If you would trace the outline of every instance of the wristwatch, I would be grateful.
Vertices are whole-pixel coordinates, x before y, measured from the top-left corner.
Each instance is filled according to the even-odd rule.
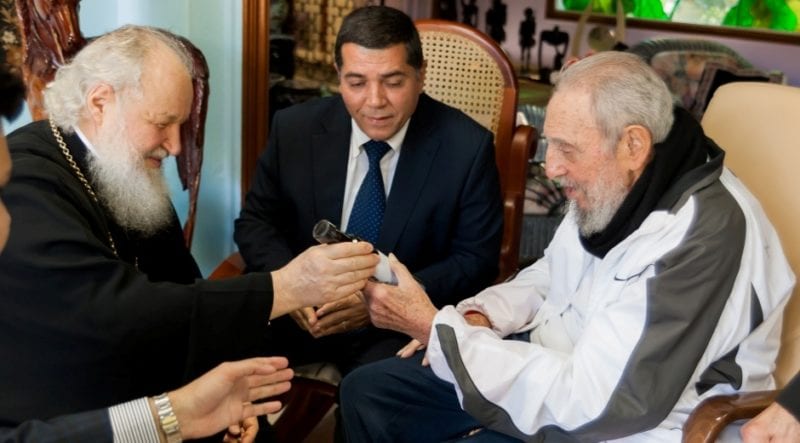
[[[173,409],[167,393],[164,393],[154,397],[154,401],[162,430],[166,437],[167,443],[182,443],[182,438],[179,423]]]

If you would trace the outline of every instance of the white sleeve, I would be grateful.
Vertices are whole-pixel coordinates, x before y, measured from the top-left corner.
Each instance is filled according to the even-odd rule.
[[[499,336],[503,337],[512,333],[530,329],[530,324],[543,301],[549,287],[549,265],[545,258],[524,269],[511,281],[492,286],[482,291],[475,296],[462,301],[457,305],[456,309],[460,314],[470,310],[475,310],[484,314],[490,321],[494,330]]]
[[[113,435],[113,439],[114,443],[160,443],[159,435],[154,418],[149,405],[148,399],[146,397],[113,406],[109,408],[109,414]]]
[[[462,407],[481,422],[512,435],[530,435],[543,426],[555,424],[567,430],[576,428],[596,418],[603,412],[621,377],[626,364],[644,328],[646,300],[643,284],[627,288],[618,300],[594,315],[571,350],[563,351],[525,341],[502,339],[496,331],[468,325],[461,314],[451,307],[444,308],[435,317],[429,343],[428,356],[432,369],[439,378],[454,384]],[[512,311],[515,325],[532,313]],[[495,299],[490,310],[490,319],[495,323],[500,321],[495,315],[498,303]],[[514,303],[510,302],[501,306],[513,309]],[[499,323],[499,329],[505,330],[509,325]]]

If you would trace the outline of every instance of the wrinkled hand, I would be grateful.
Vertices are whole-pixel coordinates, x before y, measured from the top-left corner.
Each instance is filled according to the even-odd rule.
[[[793,443],[800,443],[800,422],[789,412],[778,403],[773,403],[766,409],[753,419],[746,423],[740,430],[744,443],[776,442]]]
[[[309,332],[316,338],[318,338],[332,334],[345,332],[364,327],[370,324],[369,314],[361,290],[349,296],[332,302],[327,303],[319,308],[315,312],[316,322],[311,325]]]
[[[300,328],[306,331],[310,332],[312,324],[316,323],[317,319],[314,307],[305,307],[294,311],[290,313],[291,318],[297,323]]]
[[[398,280],[397,286],[368,282],[365,288],[364,292],[371,321],[377,327],[393,330],[404,333],[416,339],[421,343],[427,344],[433,319],[436,314],[437,310],[425,292],[405,266],[393,254],[389,254],[389,263]]]
[[[223,438],[223,443],[254,443],[259,429],[258,421],[257,417],[250,417],[244,419],[241,424],[230,426]]]
[[[414,355],[418,351],[426,349],[426,345],[415,339],[413,339],[395,354],[401,358],[409,358]],[[428,366],[429,364],[427,353],[427,350],[421,362],[422,366]]]
[[[483,314],[479,312],[470,312],[466,314],[465,313],[464,318],[467,323],[473,326],[477,326],[486,327],[491,329],[492,325],[489,319]]]
[[[373,275],[379,260],[377,254],[372,253],[372,245],[366,242],[357,242],[351,243],[344,242],[340,243],[316,245],[303,252],[282,268],[272,273],[273,289],[275,295],[271,319],[303,307],[321,305],[355,293],[363,288],[368,278]]]
[[[226,428],[243,423],[245,419],[278,411],[281,407],[280,401],[270,401],[263,403],[252,403],[253,401],[278,395],[288,391],[293,372],[288,366],[288,359],[281,357],[264,357],[223,363],[185,386],[168,394],[181,429],[184,440],[209,436]]]

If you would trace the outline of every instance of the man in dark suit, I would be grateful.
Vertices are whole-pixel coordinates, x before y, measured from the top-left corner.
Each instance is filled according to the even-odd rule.
[[[343,22],[334,48],[341,95],[312,101],[278,112],[273,121],[268,147],[259,161],[256,177],[235,227],[235,239],[250,270],[276,269],[313,244],[312,229],[316,222],[326,218],[344,230],[366,239],[387,254],[391,252],[407,264],[438,306],[454,303],[489,285],[496,276],[502,228],[502,207],[491,133],[461,112],[423,94],[425,68],[419,36],[410,18],[396,9],[374,6],[354,10]],[[281,335],[283,348],[273,352],[286,352],[294,363],[321,360],[337,362],[344,372],[359,364],[393,355],[408,339],[402,335],[372,328],[360,292],[350,297],[318,307],[296,311],[291,318],[272,322],[274,332]],[[370,211],[364,227],[362,193],[373,180],[378,183],[379,209]],[[371,144],[383,145],[383,157],[377,156],[370,166]]]

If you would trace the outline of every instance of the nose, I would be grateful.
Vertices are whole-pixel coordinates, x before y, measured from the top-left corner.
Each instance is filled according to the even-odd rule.
[[[378,108],[384,106],[386,99],[384,88],[381,84],[376,82],[371,85],[368,90],[367,103],[370,107]]]
[[[180,128],[180,124],[175,123],[169,126],[166,130],[166,134],[165,139],[162,145],[167,151],[170,155],[175,156],[179,155],[182,147],[181,144]]]
[[[545,156],[545,173],[550,180],[551,180],[566,174],[566,169],[561,158],[556,149],[547,149]]]

